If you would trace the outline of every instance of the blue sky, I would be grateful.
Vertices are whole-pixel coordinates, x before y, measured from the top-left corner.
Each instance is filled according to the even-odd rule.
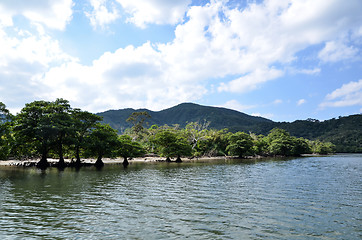
[[[194,0],[14,0],[1,0],[0,6],[0,100],[15,114],[27,103],[36,100],[52,100],[63,98],[69,100],[72,106],[93,112],[99,112],[111,109],[134,108],[146,108],[157,111],[185,102],[194,102],[202,105],[226,107],[257,116],[262,116],[277,121],[293,121],[299,119],[315,118],[321,120],[361,113],[362,109],[362,0],[267,0],[263,1],[241,0]]]

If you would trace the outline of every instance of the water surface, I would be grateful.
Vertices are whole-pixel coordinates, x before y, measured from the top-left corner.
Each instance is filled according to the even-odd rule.
[[[78,172],[69,168],[60,173],[57,169],[49,169],[44,172],[31,168],[0,168],[0,239],[186,239],[362,239],[362,155],[351,154],[320,157],[299,158],[287,160],[250,161],[245,163],[239,161],[196,164],[183,163],[179,164],[131,164],[128,169],[123,169],[122,165],[108,166],[101,171],[91,168],[83,168]]]

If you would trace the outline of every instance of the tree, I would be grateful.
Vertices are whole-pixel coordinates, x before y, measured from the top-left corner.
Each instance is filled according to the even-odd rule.
[[[269,154],[276,156],[276,155],[287,156],[293,155],[293,149],[294,145],[293,140],[289,133],[285,130],[283,129],[275,128],[270,131],[266,138],[269,146],[268,147]]]
[[[144,129],[145,120],[152,117],[151,116],[147,111],[143,111],[141,112],[133,112],[130,116],[126,121],[129,122],[131,122],[133,125],[132,129],[134,133],[135,133],[137,138],[140,138],[141,133],[145,130]]]
[[[256,135],[251,133],[250,136],[252,137],[253,141],[253,150],[254,154],[260,155],[264,156],[268,154],[268,139],[263,135]]]
[[[44,169],[49,166],[47,159],[47,155],[50,149],[51,144],[53,143],[56,135],[56,131],[53,127],[51,111],[51,102],[45,101],[35,101],[25,105],[25,106],[15,118],[15,125],[14,129],[17,142],[23,144],[35,147],[37,152],[41,155],[41,160],[37,163],[37,167]]]
[[[187,156],[191,155],[192,148],[191,147],[186,138],[175,133],[169,130],[164,130],[157,132],[152,141],[153,141],[158,148],[159,153],[167,158],[168,162],[170,157],[178,156],[176,161],[180,162],[181,160],[180,156],[184,155]]]
[[[120,144],[118,138],[117,131],[112,128],[107,124],[102,124],[98,123],[89,135],[86,140],[86,149],[89,156],[96,156],[97,158],[95,165],[97,167],[103,167],[104,163],[103,164],[102,158],[105,156],[113,157]]]
[[[128,159],[130,157],[135,157],[143,155],[145,152],[141,144],[135,141],[133,141],[131,137],[127,135],[122,135],[120,136],[119,137],[119,144],[120,144],[119,148],[117,152],[118,153],[117,155],[121,156],[124,158],[123,165],[126,166],[129,164]]]
[[[13,143],[13,138],[11,132],[11,124],[12,116],[4,103],[0,102],[0,159],[7,159],[11,151]]]
[[[233,134],[231,134],[228,138],[229,144],[226,149],[227,152],[231,155],[236,155],[240,157],[242,157],[246,155],[246,154],[250,154],[253,146],[253,140],[250,135],[247,134],[243,132],[237,132]]]
[[[185,128],[187,136],[189,141],[192,145],[192,149],[196,149],[195,148],[200,140],[205,139],[207,134],[207,129],[210,124],[210,122],[207,122],[206,119],[203,123],[197,122],[191,122],[187,124]]]
[[[311,147],[313,153],[325,155],[326,154],[335,152],[335,145],[329,142],[322,142],[318,140],[314,141],[313,141],[310,143]]]
[[[95,127],[97,122],[101,121],[102,117],[96,115],[86,111],[83,111],[79,109],[73,109],[71,115],[73,122],[73,141],[75,152],[76,161],[75,166],[77,167],[81,167],[80,152],[82,147],[84,147],[84,139],[91,133],[91,129]]]
[[[304,154],[311,153],[311,149],[307,141],[303,138],[297,138],[293,137],[293,142],[294,142],[293,146],[292,153],[294,156],[301,156],[299,155]]]
[[[54,145],[55,149],[58,154],[59,158],[58,167],[63,169],[65,166],[64,156],[63,149],[65,143],[69,143],[71,141],[70,136],[73,131],[73,122],[70,114],[71,114],[72,110],[69,101],[60,98],[55,101],[50,103],[49,108],[49,117],[51,120],[51,126],[54,131],[55,137]]]

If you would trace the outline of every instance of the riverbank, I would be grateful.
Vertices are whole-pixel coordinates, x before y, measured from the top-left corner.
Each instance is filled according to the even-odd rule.
[[[272,159],[282,159],[295,158],[293,157],[277,156],[271,157],[273,156],[264,157],[266,156],[248,156],[244,158],[240,158],[233,156],[225,156],[209,157],[205,156],[203,157],[181,158],[182,162],[189,163],[204,163],[223,160],[227,161],[235,159],[244,160],[245,162]],[[31,167],[36,166],[36,164],[41,159],[28,159],[26,160],[0,160],[0,166],[10,166],[27,167]],[[167,162],[165,157],[155,156],[147,156],[143,157],[132,158],[128,159],[129,164],[136,163],[152,163]],[[125,158],[103,158],[102,160],[105,165],[112,165],[122,164]],[[96,159],[90,158],[85,158],[80,160],[83,166],[90,166],[95,165]],[[48,158],[49,165],[54,167],[58,163],[59,159]],[[312,154],[304,154],[299,157],[322,157],[328,155]],[[65,163],[68,165],[74,163],[75,159],[65,159]],[[170,158],[171,162],[175,162],[177,158]]]
[[[0,166],[9,166],[30,167],[35,166],[40,159],[28,159],[26,160],[0,160]],[[130,164],[135,163],[149,163],[166,162],[166,157],[161,157],[155,156],[157,157],[140,157],[128,159]],[[216,157],[182,158],[182,162],[207,162],[214,161],[222,159],[233,159],[233,157],[227,156],[219,156]],[[104,164],[108,165],[111,164],[122,164],[124,160],[123,158],[103,158],[102,160]],[[89,165],[94,165],[97,159],[81,159],[82,164]],[[58,163],[59,159],[48,158],[48,162],[52,165]],[[65,159],[65,163],[69,164],[75,161],[74,159]],[[171,161],[175,161],[177,158],[171,158]]]

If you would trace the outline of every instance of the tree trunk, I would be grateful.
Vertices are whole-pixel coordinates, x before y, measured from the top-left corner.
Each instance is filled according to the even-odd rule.
[[[41,160],[36,164],[36,167],[44,170],[45,169],[50,166],[48,161],[47,160],[47,148],[45,147],[43,147]]]
[[[101,168],[105,165],[104,164],[102,160],[102,155],[99,155],[96,162],[95,163],[95,167],[97,168]]]
[[[170,157],[167,157],[166,160],[166,162],[171,162],[171,161]]]
[[[59,151],[58,156],[59,154],[58,168],[63,169],[64,169],[66,165],[65,164],[63,153],[63,150],[62,145],[61,143],[59,147]]]
[[[78,146],[76,146],[76,154],[75,152],[76,158],[75,167],[78,168],[82,167],[81,166],[80,153],[80,147]]]
[[[122,163],[125,168],[129,165],[129,163],[126,156],[125,158],[124,156],[124,160],[123,163]]]
[[[177,163],[181,163],[182,161],[180,157],[181,156],[178,156],[175,162]]]

